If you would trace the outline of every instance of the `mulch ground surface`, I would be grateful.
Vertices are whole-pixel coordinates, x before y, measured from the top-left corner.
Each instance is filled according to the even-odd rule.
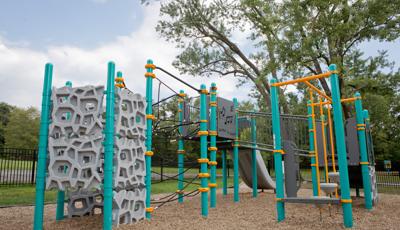
[[[132,225],[120,225],[117,229],[197,229],[343,229],[342,207],[324,205],[320,207],[307,204],[286,204],[286,219],[280,223],[276,222],[275,195],[271,192],[260,193],[257,198],[253,198],[247,189],[240,194],[240,202],[234,204],[232,194],[225,196],[218,193],[217,208],[209,209],[208,219],[200,216],[200,196],[188,198],[181,204],[174,202],[167,204],[154,211],[151,221],[144,220]],[[364,202],[362,198],[353,198],[353,207],[354,229],[400,229],[400,195],[380,194],[380,203],[371,211],[365,210],[363,206]],[[68,219],[55,223],[55,205],[45,205],[44,229],[86,229],[102,229],[102,215]],[[0,229],[32,229],[34,206],[21,207],[0,208]],[[300,195],[309,195],[309,190],[301,190]]]

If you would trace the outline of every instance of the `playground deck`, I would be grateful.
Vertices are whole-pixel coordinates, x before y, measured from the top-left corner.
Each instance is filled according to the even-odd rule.
[[[133,225],[120,225],[119,229],[343,229],[341,209],[331,205],[331,217],[327,205],[322,205],[322,220],[320,220],[320,213],[317,207],[301,204],[287,204],[286,215],[285,221],[281,223],[276,223],[275,196],[271,191],[261,193],[255,200],[251,196],[251,189],[241,189],[240,203],[233,203],[233,195],[229,194],[226,198],[219,193],[217,197],[217,209],[211,209],[207,219],[200,217],[200,197],[189,198],[181,205],[174,203],[168,204],[155,211],[151,222],[143,221]],[[364,200],[360,198],[353,198],[354,210],[354,229],[397,229],[400,222],[400,195],[380,194],[380,203],[370,212],[364,209]],[[101,229],[102,220],[101,215],[69,219],[56,224],[55,219],[55,205],[46,205],[44,225],[45,229]],[[33,206],[27,207],[0,208],[0,215],[2,222],[2,229],[27,229],[32,227],[33,213]],[[300,191],[301,196],[310,194],[311,190],[305,189]]]

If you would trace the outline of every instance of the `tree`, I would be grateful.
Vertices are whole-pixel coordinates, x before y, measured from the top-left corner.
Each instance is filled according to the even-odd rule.
[[[356,51],[357,45],[366,40],[375,39],[387,41],[393,41],[399,37],[400,29],[400,2],[389,0],[367,0],[359,1],[337,0],[286,0],[279,4],[270,4],[270,1],[256,0],[246,0],[242,3],[247,6],[246,14],[253,21],[257,31],[256,38],[265,40],[267,49],[271,47],[270,43],[275,44],[273,47],[280,64],[283,68],[284,73],[297,75],[295,73],[320,74],[328,66],[333,63],[337,65],[341,78],[340,82],[342,91],[345,84],[343,79],[348,77],[349,70],[344,64],[346,58]],[[331,95],[330,89],[325,79],[321,78],[319,82],[327,95]],[[274,30],[276,24],[275,19],[279,21],[279,30]],[[349,110],[344,106],[345,115],[349,116]],[[274,35],[274,42],[270,41]]]
[[[278,79],[286,79],[286,77],[278,77],[278,73],[287,76],[297,77],[304,74],[321,74],[327,66],[333,63],[337,64],[341,76],[345,76],[344,59],[354,51],[359,43],[371,39],[378,39],[388,41],[392,41],[399,37],[400,7],[400,2],[388,0],[379,1],[375,0],[354,1],[340,0],[292,0],[287,0],[280,2],[272,0],[213,1],[189,0],[177,0],[161,4],[161,18],[156,30],[167,40],[175,43],[182,51],[173,64],[182,72],[200,76],[209,76],[213,74],[237,77],[241,83],[251,81],[263,99],[264,104],[269,108],[269,85],[265,76],[269,74]],[[239,45],[235,40],[236,33],[244,33],[249,34],[246,41]],[[319,79],[320,83],[327,95],[331,94],[330,89],[325,79]],[[287,110],[286,100],[280,100],[285,110]],[[347,115],[349,109],[344,107]],[[342,89],[345,84],[341,81]]]
[[[9,117],[9,121],[5,129],[5,146],[9,148],[19,148],[32,149],[37,148],[38,144],[39,129],[40,119],[40,114],[38,110],[32,106],[27,109],[15,108],[10,112]]]
[[[1,102],[0,105],[0,148],[4,146],[5,142],[4,131],[5,133],[5,128],[7,125],[9,121],[9,115],[11,111],[14,107],[3,102]]]
[[[363,107],[369,110],[371,120],[375,154],[376,154],[378,159],[400,159],[400,69],[394,70],[394,63],[388,62],[386,52],[381,52],[379,56],[372,58],[365,59],[361,58],[362,53],[356,51],[352,57],[346,58],[345,63],[350,69],[349,77],[346,89],[348,94],[354,94],[355,91],[360,91],[363,99]]]
[[[234,33],[241,33],[247,30],[247,27],[252,24],[243,14],[241,3],[237,1],[222,1],[179,0],[175,1],[171,1],[162,4],[160,12],[163,19],[159,21],[156,29],[165,39],[176,43],[177,47],[183,49],[182,53],[178,55],[177,60],[172,64],[183,73],[187,73],[200,76],[208,76],[216,74],[222,77],[231,76],[238,78],[241,83],[251,81],[255,86],[264,99],[265,103],[269,104],[269,85],[266,78],[267,73],[262,69],[269,63],[262,51],[250,52],[234,42]]]

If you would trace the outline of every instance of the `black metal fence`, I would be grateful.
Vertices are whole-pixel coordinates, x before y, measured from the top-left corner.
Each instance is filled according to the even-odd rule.
[[[35,184],[35,177],[37,161],[37,149],[24,149],[2,148],[0,151],[0,186],[10,186],[30,184]],[[152,162],[153,170],[153,174],[157,176],[153,179],[157,181],[162,181],[170,179],[177,179],[177,170],[170,170],[170,168],[178,168],[176,153],[175,156],[165,156],[155,155]],[[391,171],[384,171],[382,164],[379,160],[376,164],[376,179],[378,187],[383,188],[390,188],[400,190],[400,168],[394,166]],[[199,167],[196,158],[186,158],[184,164],[185,170],[191,170],[184,174],[189,177],[195,176]],[[229,158],[227,161],[228,177],[232,168],[232,163]],[[310,176],[307,170],[305,177]],[[269,165],[272,165],[272,162],[268,162]],[[217,165],[221,167],[221,162]],[[397,163],[392,165],[397,166]]]
[[[20,149],[6,148],[2,148],[0,151],[0,186],[16,185],[29,184],[35,184],[35,176],[37,157],[37,149]]]

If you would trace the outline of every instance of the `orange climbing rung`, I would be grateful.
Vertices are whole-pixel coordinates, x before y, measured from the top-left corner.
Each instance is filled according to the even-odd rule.
[[[316,79],[329,77],[333,72],[328,71],[328,72],[316,75],[313,75],[301,78],[296,79],[283,82],[279,82],[271,84],[272,86],[276,86],[277,87],[291,84],[295,84],[296,83],[308,81]]]
[[[316,87],[309,82],[307,81],[304,82],[304,83],[309,86],[309,87],[315,91],[320,95],[325,98],[329,101],[332,101],[332,99]]]

